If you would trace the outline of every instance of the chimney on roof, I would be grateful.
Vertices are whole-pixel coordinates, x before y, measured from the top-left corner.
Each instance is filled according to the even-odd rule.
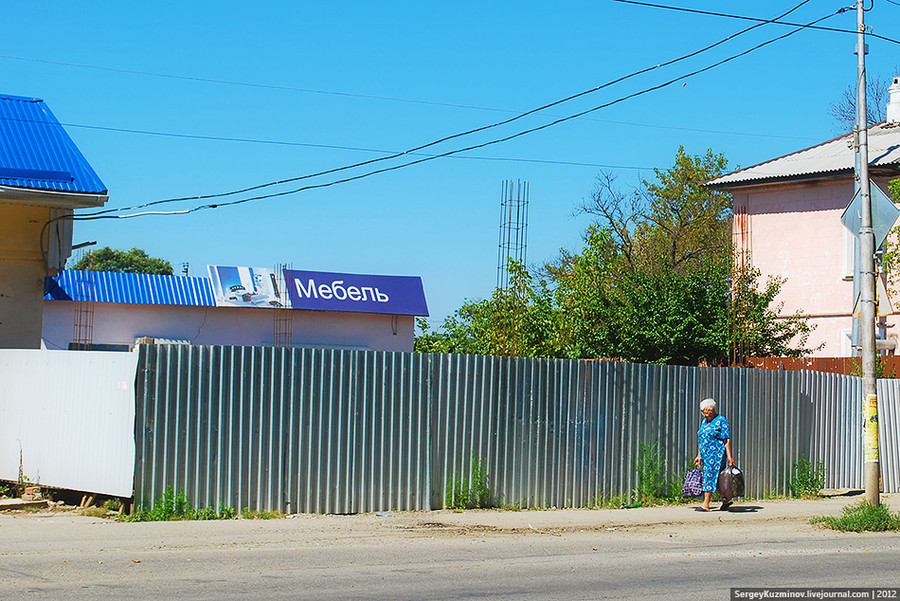
[[[894,76],[892,85],[888,89],[890,96],[887,108],[886,120],[888,124],[900,124],[900,77]]]

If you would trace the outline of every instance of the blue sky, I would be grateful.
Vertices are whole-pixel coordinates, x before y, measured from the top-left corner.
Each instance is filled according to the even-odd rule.
[[[234,2],[224,0],[165,6],[107,1],[18,3],[6,5],[2,93],[44,98],[109,188],[109,208],[126,207],[158,199],[218,193],[346,165],[406,149],[446,135],[486,125],[703,47],[749,26],[748,22],[595,0],[580,2],[333,3]],[[577,250],[590,218],[573,214],[603,169],[612,169],[626,188],[652,176],[651,167],[670,167],[679,144],[694,155],[709,148],[725,154],[732,166],[747,166],[827,140],[837,133],[828,108],[855,79],[854,35],[807,30],[705,73],[577,119],[505,143],[331,187],[192,214],[76,223],[75,239],[120,248],[140,247],[173,263],[189,262],[192,275],[206,275],[206,264],[270,267],[291,262],[295,269],[422,276],[434,324],[465,301],[487,297],[496,283],[500,192],[504,179],[526,180],[530,183],[529,264],[553,260],[561,247]],[[441,152],[534,127],[670,80],[791,30],[769,24],[688,61],[651,72],[506,126],[434,148]],[[675,5],[770,19],[800,2],[753,2],[683,1]],[[866,19],[876,34],[899,38],[900,5],[876,0]],[[872,38],[868,60],[869,74],[893,75],[900,46]],[[842,3],[813,0],[789,17],[804,24],[839,9]],[[856,17],[852,10],[823,24],[854,30]],[[165,205],[175,210],[202,203]]]

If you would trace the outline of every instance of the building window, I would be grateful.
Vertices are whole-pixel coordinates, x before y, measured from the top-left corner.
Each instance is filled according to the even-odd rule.
[[[854,276],[855,257],[858,253],[858,238],[846,228],[842,228],[843,234],[843,249],[842,272],[844,280],[852,280]]]

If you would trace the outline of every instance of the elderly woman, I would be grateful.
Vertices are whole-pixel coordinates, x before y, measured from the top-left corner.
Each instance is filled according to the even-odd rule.
[[[735,462],[732,455],[729,423],[725,418],[717,413],[717,404],[713,399],[707,398],[700,402],[700,409],[703,417],[701,421],[698,433],[698,440],[699,452],[694,461],[695,465],[703,468],[703,481],[702,488],[704,495],[700,510],[709,511],[712,494],[716,489],[719,472],[724,468],[726,458],[728,465],[734,466]],[[724,499],[719,510],[725,510],[732,504],[731,499]]]

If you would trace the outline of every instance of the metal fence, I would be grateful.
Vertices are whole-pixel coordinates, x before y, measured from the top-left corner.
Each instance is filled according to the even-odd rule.
[[[590,361],[251,347],[194,347],[173,345],[141,347],[137,384],[135,501],[147,505],[168,486],[184,491],[196,505],[306,512],[346,513],[442,507],[455,479],[470,476],[473,460],[484,460],[496,502],[524,506],[583,507],[638,488],[637,463],[648,448],[658,448],[669,477],[678,478],[695,454],[700,398],[714,397],[731,424],[736,459],[747,475],[749,497],[788,493],[792,465],[802,455],[826,466],[826,487],[863,487],[861,379],[834,374],[747,369],[697,368]],[[885,491],[900,490],[897,461],[900,390],[893,380],[880,380],[882,465]]]

